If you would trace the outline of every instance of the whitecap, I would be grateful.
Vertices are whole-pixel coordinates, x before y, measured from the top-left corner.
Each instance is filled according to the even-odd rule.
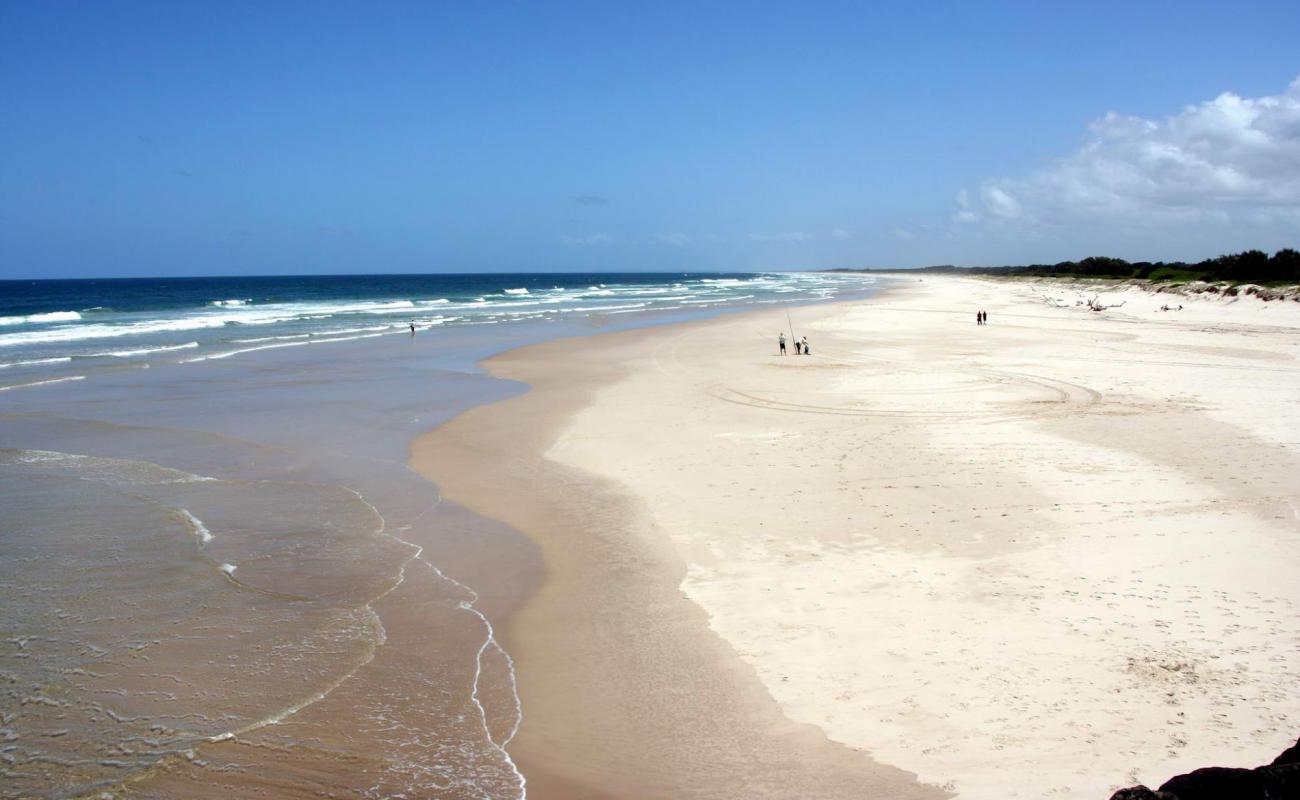
[[[529,294],[529,290],[526,288],[508,288],[502,290],[505,294],[512,295],[525,295]]]
[[[18,316],[10,316],[0,317],[0,325],[11,325],[45,323],[74,321],[82,319],[80,312],[75,311],[57,311]]]

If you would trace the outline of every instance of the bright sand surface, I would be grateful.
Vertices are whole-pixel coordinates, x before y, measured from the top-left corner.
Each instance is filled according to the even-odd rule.
[[[1058,285],[927,276],[904,278],[870,301],[792,309],[795,333],[812,341],[813,356],[775,354],[785,311],[759,311],[698,323],[547,344],[498,356],[487,367],[535,387],[521,397],[469,412],[416,443],[412,458],[453,500],[518,528],[539,543],[548,572],[540,591],[509,625],[509,647],[518,660],[525,721],[514,746],[534,796],[825,797],[942,796],[935,785],[965,797],[1106,797],[1111,789],[1204,766],[1265,764],[1300,731],[1300,303],[1128,293],[1101,298],[1126,305],[1097,314],[1072,304],[1082,292]],[[973,324],[979,308],[989,311],[989,326]]]

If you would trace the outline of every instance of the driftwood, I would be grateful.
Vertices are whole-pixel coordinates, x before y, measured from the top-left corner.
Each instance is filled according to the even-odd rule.
[[[1127,301],[1108,304],[1100,302],[1100,295],[1096,295],[1090,299],[1080,295],[1072,307],[1066,300],[1059,298],[1054,298],[1044,294],[1042,298],[1047,305],[1058,308],[1085,307],[1089,310],[1097,312],[1112,308],[1122,307]]]
[[[1099,301],[1100,295],[1097,295],[1083,303],[1081,300],[1081,304],[1085,304],[1092,311],[1099,312],[1108,309],[1122,307],[1127,301],[1121,301],[1120,303],[1104,304]]]

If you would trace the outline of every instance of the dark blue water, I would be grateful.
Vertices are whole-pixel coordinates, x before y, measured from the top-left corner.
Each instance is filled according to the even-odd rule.
[[[559,285],[582,287],[605,285],[618,288],[723,279],[750,280],[754,274],[632,273],[566,273],[562,274],[504,273],[492,274],[276,276],[0,281],[0,318],[74,311],[84,314],[96,312],[134,312],[204,308],[214,301],[237,299],[253,304],[310,303],[366,299],[446,298],[453,301],[470,301],[484,295],[501,294],[506,289],[550,290]]]
[[[191,363],[268,350],[473,326],[565,323],[580,319],[604,324],[612,320],[659,319],[757,305],[822,301],[864,293],[872,280],[863,276],[819,273],[729,274],[566,273],[546,274],[324,276],[30,281],[0,282],[0,391],[86,378],[96,370],[139,366],[149,363]]]

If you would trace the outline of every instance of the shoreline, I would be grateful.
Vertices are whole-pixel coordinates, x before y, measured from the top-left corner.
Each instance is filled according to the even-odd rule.
[[[946,794],[918,784],[908,775],[831,741],[816,727],[787,721],[748,666],[709,628],[706,614],[678,591],[686,569],[637,500],[615,484],[547,461],[544,455],[573,414],[588,403],[595,391],[621,375],[619,348],[636,347],[665,333],[711,325],[713,319],[530,345],[489,358],[482,364],[493,376],[526,382],[533,388],[522,396],[471,410],[415,440],[411,452],[412,467],[439,485],[445,496],[481,516],[499,520],[524,533],[540,547],[546,571],[539,592],[504,625],[507,648],[517,662],[524,721],[510,749],[528,781],[529,797],[741,797],[789,795],[824,798],[886,794],[893,797],[942,797]],[[762,310],[724,317],[734,320]]]
[[[1282,609],[1300,601],[1269,565],[1223,549],[1226,537],[1282,560],[1296,555],[1295,524],[1285,519],[1300,455],[1284,433],[1296,409],[1280,389],[1296,386],[1295,318],[1206,297],[1178,315],[1151,314],[1140,298],[1100,315],[1045,305],[1038,290],[989,281],[925,276],[862,301],[800,307],[816,354],[806,361],[769,362],[782,311],[761,310],[705,321],[533,346],[491,358],[485,368],[534,387],[521,397],[470,411],[413,443],[411,460],[450,497],[516,528],[540,544],[547,571],[541,592],[507,626],[509,649],[519,659],[524,715],[517,751],[534,796],[729,796],[689,767],[710,756],[713,775],[746,761],[693,752],[727,736],[701,727],[688,752],[654,753],[653,725],[635,742],[624,717],[658,706],[621,697],[637,684],[607,676],[593,708],[583,706],[584,664],[547,639],[566,620],[587,635],[644,644],[647,619],[694,631],[676,667],[724,663],[731,676],[709,686],[788,737],[767,742],[769,755],[800,741],[855,777],[824,795],[943,796],[864,753],[970,796],[1099,796],[1105,789],[1203,765],[1264,757],[1287,743],[1292,679],[1269,672],[1296,659],[1271,643],[1294,633]],[[649,670],[667,701],[699,696],[690,679],[617,652],[595,654],[628,677]],[[792,784],[779,780],[744,787],[749,796],[789,796]],[[1236,387],[1221,379],[1257,373],[1282,383]],[[993,311],[988,329],[969,327],[967,307]],[[1271,474],[1272,494],[1257,497],[1241,485]],[[736,533],[780,526],[760,542]],[[612,596],[616,610],[593,613],[591,603]],[[1251,692],[1249,710],[1229,701],[1233,692]],[[1281,730],[1272,739],[1260,727],[1265,717]],[[1250,397],[1265,414],[1241,413]],[[1135,709],[1116,711],[1109,692]],[[1184,354],[1157,360],[1150,348]],[[1215,650],[1235,660],[1226,673]]]

